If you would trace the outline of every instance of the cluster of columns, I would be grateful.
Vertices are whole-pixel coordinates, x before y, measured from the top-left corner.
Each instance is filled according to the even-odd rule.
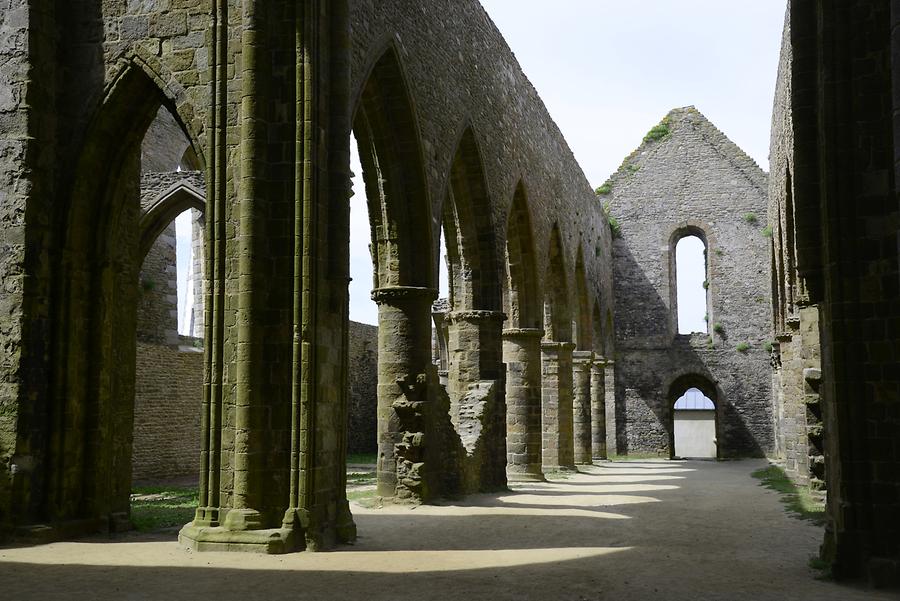
[[[607,372],[612,364],[592,351],[576,351],[573,343],[542,340],[543,330],[530,327],[503,330],[503,354],[506,365],[507,437],[507,476],[509,481],[531,481],[544,479],[544,472],[572,469],[577,465],[591,464],[594,459],[607,459]]]
[[[502,328],[504,314],[490,311],[459,311],[446,314],[448,367],[446,394],[442,394],[436,366],[431,361],[432,303],[437,293],[432,289],[393,285],[372,292],[379,307],[378,439],[378,495],[413,502],[425,501],[439,494],[496,488],[508,481],[542,481],[546,471],[571,470],[607,457],[607,433],[611,411],[609,378],[612,362],[591,351],[575,350],[574,343],[545,340],[542,328]],[[451,480],[465,490],[449,490]]]

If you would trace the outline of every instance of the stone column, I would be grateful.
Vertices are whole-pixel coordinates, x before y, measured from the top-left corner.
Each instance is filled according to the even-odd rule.
[[[425,454],[426,435],[429,423],[426,373],[430,366],[431,330],[431,304],[437,295],[435,290],[427,288],[397,286],[377,289],[371,294],[379,309],[378,351],[377,420],[378,451],[377,466],[377,495],[417,502],[427,500],[434,466],[426,465]]]
[[[592,456],[594,460],[607,460],[606,408],[605,369],[606,360],[599,355],[591,365],[591,426]]]
[[[437,347],[433,351],[433,360],[437,366],[440,385],[446,390],[448,385],[448,368],[449,364],[448,347],[448,328],[447,319],[449,311],[449,305],[445,299],[438,299],[432,306],[432,317],[434,326],[433,343]]]
[[[503,331],[503,356],[506,364],[507,446],[507,477],[509,481],[541,481],[545,480],[541,467],[542,436],[541,431],[541,339],[544,330],[534,328],[524,329],[508,329]]]
[[[593,359],[593,351],[574,351],[573,356],[573,415],[574,463],[580,465],[590,465],[592,461],[591,413],[591,366]]]
[[[542,463],[544,470],[574,469],[572,358],[574,344],[567,342],[546,341],[541,343],[542,359],[542,419],[543,449]]]
[[[604,367],[605,395],[606,445],[607,457],[618,455],[620,451],[618,446],[617,431],[616,408],[615,373],[615,365],[613,360],[607,360]]]
[[[447,392],[450,398],[450,414],[464,448],[470,458],[467,481],[479,490],[495,490],[506,485],[505,418],[505,391],[503,387],[504,369],[502,361],[502,325],[507,316],[499,311],[471,310],[449,312],[448,343],[449,367]]]

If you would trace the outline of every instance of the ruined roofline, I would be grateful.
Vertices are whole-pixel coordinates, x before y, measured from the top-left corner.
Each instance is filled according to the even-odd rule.
[[[615,184],[636,171],[644,160],[662,143],[678,131],[678,124],[688,124],[696,130],[704,141],[719,155],[734,166],[763,195],[767,195],[768,183],[768,175],[758,164],[693,105],[671,109],[662,120],[650,130],[638,147],[625,158],[617,170],[597,190],[599,196],[608,195],[615,188]]]

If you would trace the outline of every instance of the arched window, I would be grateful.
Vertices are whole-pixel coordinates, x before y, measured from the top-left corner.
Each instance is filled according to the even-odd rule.
[[[689,334],[697,332],[708,333],[709,316],[707,298],[709,283],[707,279],[707,251],[705,243],[699,235],[689,234],[678,239],[675,245],[675,258],[674,275],[677,297],[676,303],[677,309],[678,334]]]

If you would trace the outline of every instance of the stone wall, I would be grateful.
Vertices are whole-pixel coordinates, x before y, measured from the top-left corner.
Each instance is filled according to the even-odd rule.
[[[29,130],[28,98],[30,84],[29,11],[28,2],[21,0],[6,0],[0,3],[0,283],[0,348],[4,349],[0,355],[0,525],[9,519],[15,478],[27,478],[26,473],[30,470],[27,447],[17,451],[17,425],[20,409],[20,359],[22,352],[25,257],[26,202],[32,185],[27,171]]]
[[[375,326],[349,321],[349,371],[348,375],[349,395],[348,453],[356,453],[375,454],[377,445],[376,434],[377,409],[378,328]]]
[[[819,308],[811,303],[805,280],[798,273],[796,214],[794,203],[794,155],[795,145],[791,107],[793,51],[791,43],[790,14],[788,10],[784,31],[773,111],[771,139],[768,218],[773,227],[772,256],[772,327],[776,341],[773,351],[773,397],[776,432],[776,455],[789,475],[800,484],[823,490],[825,481],[824,447],[819,391],[821,372],[819,324]]]
[[[810,305],[818,307],[821,359],[820,404],[823,424],[828,514],[823,556],[837,578],[866,577],[878,585],[900,584],[900,446],[900,395],[897,309],[900,305],[900,262],[898,258],[898,168],[900,161],[897,126],[900,109],[900,52],[898,3],[887,0],[851,0],[839,3],[792,0],[790,14],[790,129],[783,148],[792,165],[792,195],[774,197],[794,200],[796,268]],[[802,337],[804,318],[801,312],[799,333]],[[775,145],[775,157],[784,152]],[[791,251],[775,255],[789,257]]]
[[[770,281],[768,251],[770,240],[765,226],[767,178],[757,165],[701,115],[694,107],[673,110],[598,192],[621,229],[615,242],[616,330],[615,379],[618,452],[656,453],[667,457],[672,451],[672,404],[689,385],[699,388],[717,404],[719,457],[760,456],[774,449],[769,360]],[[706,245],[708,334],[678,335],[674,270],[676,242],[685,235],[697,235]]]
[[[134,435],[132,462],[132,478],[136,481],[191,476],[196,477],[199,472],[201,403],[203,392],[203,355],[201,350],[190,346],[192,339],[185,339],[182,346],[138,342],[136,375],[138,380],[135,396]]]

